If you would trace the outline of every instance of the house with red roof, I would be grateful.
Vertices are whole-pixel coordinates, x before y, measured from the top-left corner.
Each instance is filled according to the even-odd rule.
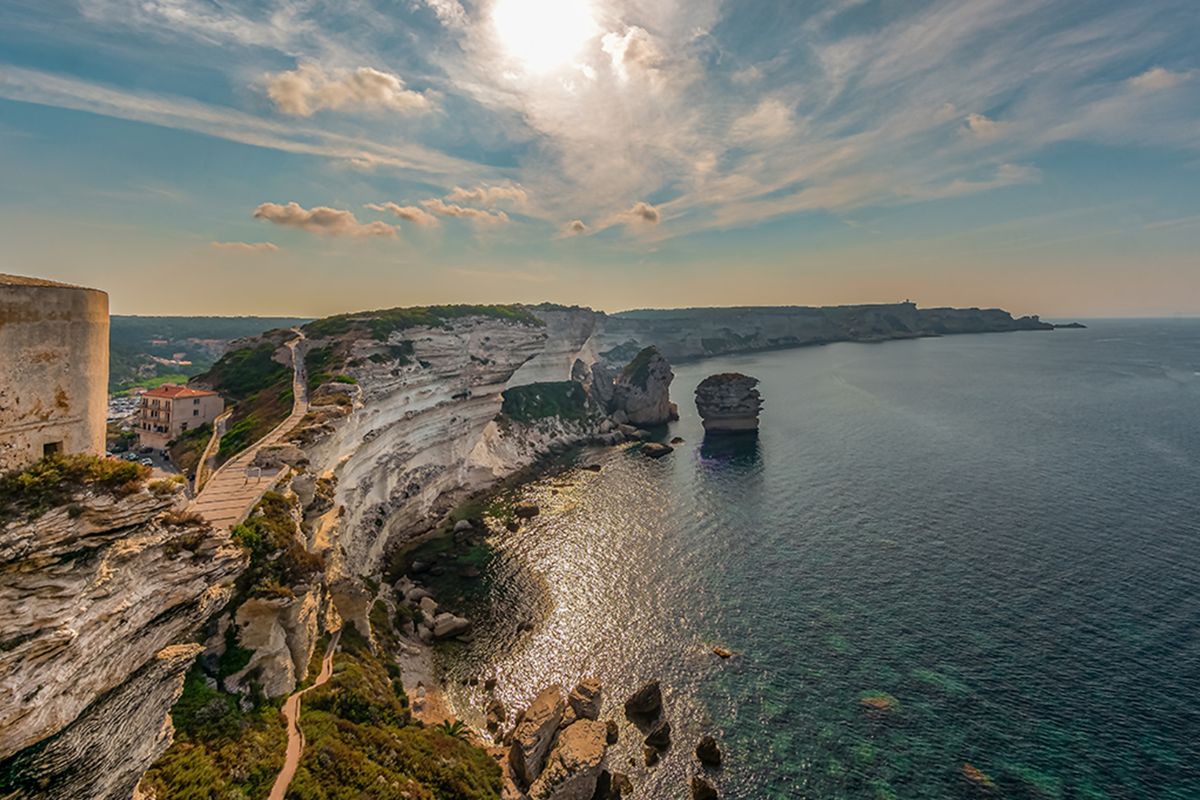
[[[142,446],[165,450],[168,443],[187,432],[212,423],[224,411],[224,400],[215,392],[168,384],[147,391],[142,394],[136,420],[136,428]]]

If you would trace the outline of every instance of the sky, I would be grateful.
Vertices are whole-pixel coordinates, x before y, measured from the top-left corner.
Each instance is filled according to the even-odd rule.
[[[446,302],[563,302],[612,311],[646,307],[867,303],[912,299],[923,305],[996,306],[1050,318],[1200,314],[1200,13],[1193,0],[292,0],[1,0],[0,10],[0,271],[81,283],[109,291],[113,313],[323,315],[351,310]]]

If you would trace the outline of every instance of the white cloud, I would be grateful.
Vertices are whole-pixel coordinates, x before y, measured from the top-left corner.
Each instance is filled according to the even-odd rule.
[[[406,89],[404,81],[395,75],[368,67],[361,67],[352,71],[327,72],[321,67],[312,63],[304,63],[294,70],[271,74],[266,77],[267,93],[280,112],[294,116],[307,117],[321,110],[336,110],[349,109],[375,111],[385,110],[408,113],[421,113],[430,110],[431,104],[426,95]]]
[[[1161,67],[1156,67],[1130,79],[1130,83],[1137,89],[1148,91],[1158,91],[1172,88],[1190,79],[1192,72],[1174,72]]]
[[[769,98],[764,100],[752,111],[736,120],[729,131],[736,140],[769,141],[785,138],[792,133],[794,125],[792,111],[787,105],[776,99]]]
[[[435,227],[440,224],[436,217],[418,206],[402,206],[394,202],[389,201],[381,204],[367,204],[363,207],[373,211],[390,213],[401,219],[423,227]]]
[[[602,51],[609,55],[613,72],[623,81],[629,80],[632,75],[645,75],[654,73],[664,64],[665,58],[657,42],[644,28],[633,26],[626,29],[622,35],[612,32],[605,34],[601,41]]]
[[[480,225],[498,225],[505,224],[511,221],[508,215],[502,211],[489,211],[461,206],[456,204],[449,204],[440,199],[435,198],[422,201],[422,205],[429,211],[439,216],[454,218],[465,219]]]
[[[999,122],[979,113],[972,113],[965,119],[965,131],[980,139],[987,140],[997,139],[1003,135],[1008,124]]]
[[[468,21],[467,13],[461,3],[457,0],[425,0],[425,4],[434,12],[441,23],[447,27],[456,28],[464,27]]]
[[[258,253],[277,252],[280,248],[275,244],[268,242],[259,242],[253,243],[233,241],[234,242],[227,242],[213,241],[210,246],[214,249],[225,251],[249,253]]]
[[[589,229],[585,222],[579,219],[575,219],[565,225],[563,229],[563,234],[567,236],[579,236],[587,233]]]
[[[395,237],[398,233],[395,227],[382,222],[360,223],[351,211],[324,207],[304,208],[294,201],[283,205],[269,202],[258,205],[253,214],[254,218],[265,220],[277,225],[296,228],[323,235],[347,237]]]
[[[661,220],[661,214],[658,208],[644,201],[639,201],[625,213],[625,218],[629,223],[637,224],[658,225]]]
[[[457,186],[443,199],[455,203],[474,203],[489,206],[493,206],[500,202],[509,201],[520,204],[528,202],[528,193],[519,185],[514,184],[495,186],[483,184],[471,189],[467,189]]]

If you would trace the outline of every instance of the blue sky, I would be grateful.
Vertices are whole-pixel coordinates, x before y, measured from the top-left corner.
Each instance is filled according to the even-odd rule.
[[[613,310],[646,306],[874,302],[912,298],[923,304],[992,305],[1049,316],[1200,314],[1200,14],[1193,0],[1128,2],[1029,0],[741,0],[391,0],[81,0],[77,2],[6,0],[0,8],[0,268],[107,288],[120,313],[278,313],[318,315],[359,308],[434,302],[555,300]]]

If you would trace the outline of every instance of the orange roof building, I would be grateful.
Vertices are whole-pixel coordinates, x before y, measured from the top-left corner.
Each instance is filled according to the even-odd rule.
[[[224,401],[217,393],[179,385],[165,385],[145,391],[141,396],[136,423],[141,445],[165,450],[169,442],[206,424],[212,424],[224,409]]]

